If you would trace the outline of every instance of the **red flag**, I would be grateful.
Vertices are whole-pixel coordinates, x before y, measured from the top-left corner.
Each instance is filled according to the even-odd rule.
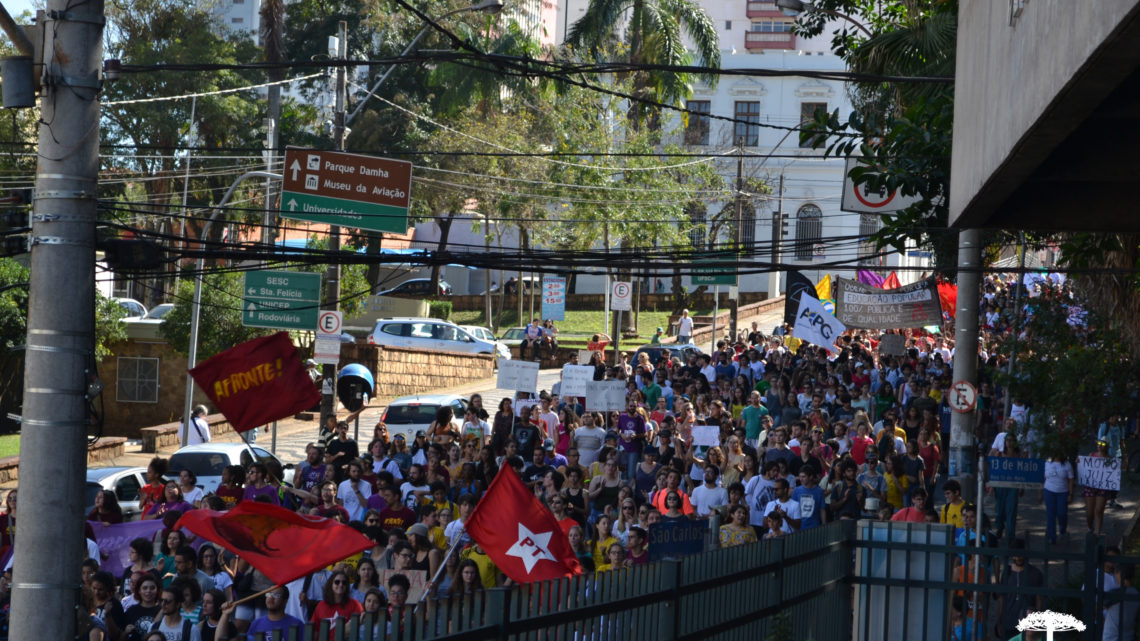
[[[175,525],[174,529],[184,528],[240,556],[276,584],[281,585],[372,547],[374,543],[356,530],[331,519],[302,515],[272,504],[244,500],[225,513],[202,509],[187,511]]]
[[[938,292],[942,308],[951,318],[956,318],[956,302],[958,290],[956,285],[940,281],[937,285]]]
[[[189,371],[191,375],[236,431],[243,432],[279,419],[288,417],[319,402],[320,394],[307,374],[287,333],[280,332],[273,335],[248,341],[216,355]]]
[[[511,467],[504,464],[465,524],[465,529],[504,573],[513,580],[520,583],[560,578],[581,572],[581,568],[566,536],[551,512],[528,490]]]
[[[893,289],[901,287],[901,284],[895,271],[892,271],[884,280],[881,286],[882,289],[887,290]]]

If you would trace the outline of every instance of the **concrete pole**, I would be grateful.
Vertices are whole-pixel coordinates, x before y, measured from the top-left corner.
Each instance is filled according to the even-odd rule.
[[[743,170],[743,138],[737,140],[737,164],[735,210],[735,220],[733,230],[733,242],[736,255],[737,266],[734,271],[737,275],[737,294],[734,298],[730,293],[730,331],[731,341],[735,342],[738,331],[739,299],[739,262],[742,258],[741,251],[742,232],[743,180],[742,174]]]
[[[773,269],[769,272],[768,287],[768,298],[774,298],[780,294],[780,285],[781,271],[774,266],[779,265],[782,258],[781,254],[783,211],[783,176],[782,172],[779,179],[778,194],[778,205],[777,210],[773,215],[773,225],[771,251]]]
[[[72,639],[75,633],[75,609],[80,586],[80,564],[87,555],[84,540],[84,494],[87,426],[86,394],[95,377],[94,340],[94,247],[98,167],[100,74],[102,59],[101,39],[104,14],[102,0],[70,4],[65,0],[50,0],[44,30],[40,133],[30,264],[31,269],[20,459],[20,509],[15,536],[15,556],[10,639]]]
[[[340,269],[336,256],[340,250],[340,227],[330,225],[329,251],[331,256],[325,279],[326,283],[323,309],[334,310],[339,309],[340,279]],[[347,132],[345,123],[346,115],[347,88],[346,69],[343,65],[336,70],[336,85],[335,94],[336,102],[334,118],[334,142],[336,151],[344,151]],[[323,383],[319,432],[325,429],[328,417],[336,415],[336,405],[335,390],[337,366],[332,364],[325,364],[322,369]],[[344,61],[347,57],[347,23],[340,20],[338,28],[338,59]]]
[[[958,265],[958,290],[955,329],[955,351],[953,361],[953,382],[965,381],[977,387],[977,360],[978,318],[981,272],[981,232],[975,228],[960,231]],[[976,441],[975,428],[977,411],[968,413],[953,412],[951,420],[950,458],[950,475],[959,480],[963,489],[963,497],[968,501],[975,501],[975,474],[973,467]]]

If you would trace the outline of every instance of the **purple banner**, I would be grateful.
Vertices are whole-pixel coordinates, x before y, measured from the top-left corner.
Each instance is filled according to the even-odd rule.
[[[106,557],[101,564],[101,569],[109,572],[116,577],[120,577],[126,567],[130,567],[129,550],[129,543],[136,538],[145,538],[152,541],[156,533],[162,530],[164,526],[161,519],[154,520],[138,521],[109,525],[97,522],[89,522],[95,533],[96,539],[100,549],[100,553]]]
[[[874,287],[881,288],[885,278],[874,272],[873,271],[860,269],[861,270],[857,270],[857,276],[856,281]]]

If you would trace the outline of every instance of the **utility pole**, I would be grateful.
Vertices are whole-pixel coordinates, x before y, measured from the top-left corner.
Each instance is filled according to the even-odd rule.
[[[960,231],[959,242],[957,307],[955,321],[955,351],[952,365],[954,384],[961,380],[977,386],[977,352],[979,291],[981,260],[981,232],[975,228]],[[969,413],[953,413],[951,419],[951,432],[949,462],[950,475],[959,479],[962,485],[964,498],[969,501],[975,500],[974,476],[982,471],[973,469],[976,439],[975,433],[976,411]]]
[[[737,165],[735,211],[735,221],[733,239],[737,262],[741,260],[743,189],[743,139],[739,138],[737,142]],[[731,342],[735,343],[738,330],[739,288],[739,270],[737,266],[737,293],[736,297],[730,296],[730,330]],[[713,344],[715,349],[716,340],[715,335]]]
[[[326,285],[323,309],[334,310],[339,309],[340,279],[340,268],[337,262],[340,249],[340,227],[333,224],[330,228],[329,248],[330,262],[325,275]],[[345,151],[346,123],[347,82],[345,66],[341,65],[336,70],[334,129],[334,142],[336,151]],[[323,383],[319,431],[323,437],[328,417],[336,415],[335,387],[337,366],[332,364],[325,364],[322,369]],[[337,57],[342,63],[347,57],[347,21],[340,21],[338,26]]]
[[[773,298],[779,295],[780,287],[780,270],[776,267],[781,261],[781,250],[783,230],[783,184],[784,176],[780,174],[778,188],[778,209],[773,215],[771,249],[771,260],[773,267],[769,273],[768,288],[768,298]]]
[[[75,607],[81,586],[80,565],[85,556],[84,505],[88,392],[97,393],[94,352],[94,248],[97,194],[101,70],[104,9],[103,0],[74,3],[63,0],[50,0],[42,32],[42,87],[36,187],[30,255],[30,282],[19,473],[22,509],[15,534],[15,556],[10,635],[12,639],[72,639],[76,629]]]
[[[1007,366],[1007,376],[1012,377],[1016,365],[1018,336],[1021,330],[1021,312],[1022,308],[1021,299],[1025,284],[1025,262],[1026,254],[1025,231],[1019,231],[1019,261],[1018,282],[1013,302],[1014,310],[1014,319],[1009,360]],[[1004,394],[1002,419],[1008,418],[1011,410],[1012,397],[1008,392]]]

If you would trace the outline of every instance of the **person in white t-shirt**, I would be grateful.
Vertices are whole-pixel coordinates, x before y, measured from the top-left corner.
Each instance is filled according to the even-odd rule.
[[[693,320],[689,315],[689,309],[683,309],[681,317],[677,319],[674,323],[677,328],[677,345],[690,344],[693,331]]]
[[[198,405],[192,410],[191,419],[186,438],[182,446],[209,443],[211,440],[210,426],[205,417],[208,413],[207,408],[203,405]]]
[[[550,396],[546,395],[541,398],[540,403],[540,410],[538,416],[539,420],[544,424],[546,435],[553,437],[558,435],[558,429],[560,422],[559,416],[552,407],[552,400]]]
[[[698,516],[708,516],[714,508],[728,504],[728,495],[726,489],[718,485],[719,469],[716,465],[707,464],[704,469],[704,483],[693,490],[691,494],[691,502]]]
[[[595,417],[593,413],[587,412],[582,417],[582,426],[575,429],[572,439],[574,446],[579,450],[579,464],[584,467],[589,467],[597,460],[600,449],[604,446],[606,430],[595,424]]]
[[[765,516],[773,515],[780,519],[782,524],[781,529],[784,533],[792,533],[799,529],[801,521],[799,503],[790,499],[790,484],[786,478],[778,478],[775,482],[775,493],[777,498],[769,502],[764,511]]]
[[[477,414],[477,410],[473,407],[469,407],[465,412],[464,421],[462,428],[462,434],[465,439],[469,435],[474,435],[480,447],[489,444],[491,429],[488,422],[479,418]]]

